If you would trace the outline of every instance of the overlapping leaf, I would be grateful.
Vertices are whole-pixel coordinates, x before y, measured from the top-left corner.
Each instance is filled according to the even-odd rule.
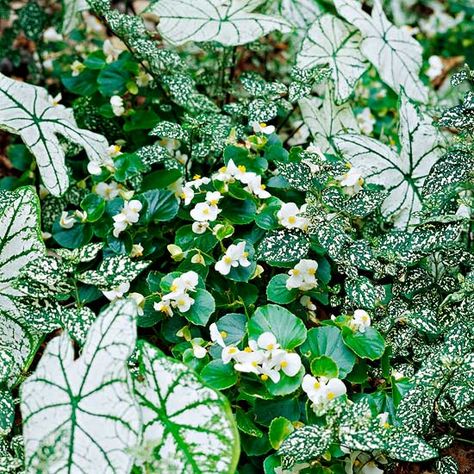
[[[321,7],[313,0],[279,0],[278,8],[279,14],[293,25],[300,28],[305,28],[312,24],[313,22],[321,12]]]
[[[358,0],[335,0],[335,6],[340,16],[360,30],[363,38],[361,44],[361,51],[378,71],[382,80],[398,94],[403,87],[411,99],[422,102],[427,102],[427,89],[418,77],[422,63],[422,48],[418,42],[410,36],[408,32],[398,28],[389,22],[383,11],[380,0],[376,0],[370,16],[364,12]]]
[[[27,469],[36,472],[103,472],[112,474],[129,473],[133,462],[133,450],[138,445],[141,426],[140,410],[135,400],[127,368],[127,360],[135,348],[136,330],[135,324],[136,304],[129,300],[120,300],[109,307],[99,316],[89,332],[81,357],[74,361],[74,348],[67,335],[59,336],[50,342],[35,372],[23,385],[21,391],[21,406],[23,419]]]
[[[66,35],[72,32],[80,23],[80,13],[88,9],[88,6],[86,0],[63,0],[63,15],[62,32]]]
[[[107,140],[101,135],[82,129],[78,128],[71,109],[55,104],[45,89],[18,81],[13,80],[0,73],[0,128],[19,135],[36,159],[41,176],[45,186],[53,195],[58,196],[62,194],[67,190],[69,182],[68,173],[65,161],[65,153],[58,139],[59,134],[68,140],[81,146],[85,149],[90,161],[99,162],[107,153]]]
[[[300,100],[299,103],[304,121],[310,130],[315,140],[315,144],[324,152],[329,152],[334,153],[333,143],[335,135],[345,132],[356,132],[359,128],[351,108],[347,104],[335,105],[334,93],[328,86],[323,102],[321,99],[312,97]]]
[[[153,455],[146,461],[149,472],[167,472],[205,474],[234,473],[237,465],[239,444],[235,423],[228,402],[218,393],[202,384],[198,377],[185,365],[166,356],[160,351],[145,343],[140,348],[140,375],[135,382],[135,387],[143,415],[144,428],[143,435],[145,445],[153,449]]]
[[[361,171],[366,182],[384,186],[389,192],[387,197],[382,204],[382,212],[385,217],[391,219],[397,227],[403,228],[418,222],[416,214],[422,208],[422,190],[425,180],[431,169],[444,153],[444,140],[438,129],[433,126],[430,118],[419,111],[406,95],[402,92],[400,110],[400,121],[399,134],[401,145],[400,154],[381,142],[363,135],[347,134],[340,135],[334,138],[335,145],[344,157],[350,161],[352,165]]]
[[[160,18],[158,30],[166,40],[173,44],[180,45],[190,41],[202,42],[215,41],[225,46],[234,46],[248,43],[275,30],[286,32],[290,30],[290,25],[282,18],[253,12],[264,0],[230,0],[226,1],[220,0],[216,1],[206,0],[157,0],[147,9]]]
[[[336,91],[335,95],[337,104],[343,102],[350,96],[357,81],[367,68],[367,64],[360,50],[361,35],[358,31],[334,16],[325,13],[314,22],[302,44],[302,47],[297,57],[297,67],[302,68],[312,68],[316,66],[328,65],[331,69]]]
[[[22,294],[12,287],[12,283],[19,274],[21,269],[29,262],[34,260],[44,252],[44,246],[41,239],[39,225],[39,203],[34,191],[30,188],[25,187],[13,192],[0,192],[0,310],[15,313],[14,298]]]

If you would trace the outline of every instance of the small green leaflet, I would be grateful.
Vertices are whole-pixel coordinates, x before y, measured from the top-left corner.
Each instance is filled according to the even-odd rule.
[[[16,313],[14,299],[22,294],[12,287],[12,283],[26,264],[40,256],[44,251],[44,245],[41,239],[39,224],[39,201],[32,188],[24,187],[12,192],[0,192],[0,310]]]
[[[335,105],[334,92],[328,87],[325,94],[324,100],[314,97],[301,99],[299,103],[303,119],[309,129],[315,140],[315,144],[320,148],[323,153],[334,153],[333,139],[337,134],[351,132],[358,132],[359,128],[351,107],[347,104]]]
[[[237,465],[239,450],[239,443],[237,429],[229,404],[218,392],[205,386],[199,379],[196,374],[185,365],[166,356],[161,351],[144,342],[139,349],[140,369],[139,375],[135,381],[135,388],[142,411],[144,424],[143,443],[152,452],[146,460],[147,472],[168,473],[174,472],[179,473],[205,474],[234,473]]]
[[[0,129],[19,135],[32,154],[35,156],[40,173],[45,186],[54,196],[59,196],[67,190],[69,183],[68,172],[65,162],[65,152],[58,139],[58,134],[83,147],[91,161],[100,163],[102,157],[107,156],[108,141],[103,136],[77,127],[72,110],[56,104],[45,89],[18,81],[13,80],[0,73]]]
[[[74,347],[67,335],[58,336],[50,342],[34,374],[24,382],[21,388],[21,408],[24,424],[25,453],[27,470],[38,472],[104,472],[112,474],[128,474],[132,468],[134,447],[139,443],[141,423],[140,410],[134,396],[131,382],[127,367],[127,361],[135,347],[136,331],[135,320],[137,308],[132,300],[119,300],[108,307],[98,318],[89,331],[86,343],[80,358],[74,360]],[[47,452],[41,448],[48,446]]]
[[[62,32],[65,36],[69,34],[80,24],[81,18],[80,13],[83,11],[88,10],[88,6],[86,0],[63,0],[63,15]]]
[[[202,42],[216,41],[225,46],[232,46],[245,44],[255,40],[275,30],[286,32],[290,31],[290,25],[282,18],[252,12],[265,1],[263,0],[158,0],[151,4],[147,11],[159,16],[159,23],[157,27],[162,36],[172,44],[180,45],[189,41]]]
[[[359,2],[355,0],[335,0],[334,4],[340,16],[360,30],[363,38],[361,44],[361,53],[372,63],[379,73],[383,81],[388,85],[398,94],[404,88],[408,96],[413,100],[425,103],[428,98],[427,89],[418,77],[422,62],[422,47],[409,33],[396,27],[389,22],[383,11],[380,0],[375,0],[371,15],[364,12]]]
[[[393,219],[395,225],[400,228],[405,228],[420,221],[415,214],[422,208],[422,190],[425,180],[434,164],[440,159],[444,152],[444,140],[439,130],[433,126],[431,118],[420,112],[402,91],[401,97],[399,134],[401,149],[399,154],[386,145],[374,139],[362,135],[350,134],[340,135],[334,138],[335,146],[341,153],[353,166],[361,171],[366,182],[384,186],[388,191],[388,195],[382,204],[382,212],[385,217]]]
[[[357,81],[367,68],[367,63],[360,51],[360,45],[361,37],[358,31],[334,16],[326,14],[318,18],[309,30],[297,57],[297,67],[302,68],[312,68],[316,66],[328,65],[331,69],[336,91],[336,102],[340,104],[349,98]]]
[[[321,7],[313,0],[279,0],[278,10],[281,17],[287,19],[293,26],[305,29],[313,23],[313,22],[321,12]]]

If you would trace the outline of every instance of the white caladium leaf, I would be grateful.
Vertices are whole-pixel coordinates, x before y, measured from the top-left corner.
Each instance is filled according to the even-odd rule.
[[[286,32],[290,31],[290,25],[283,18],[252,12],[265,1],[263,0],[157,0],[146,10],[159,17],[159,23],[157,27],[162,36],[171,43],[180,45],[189,41],[202,42],[216,41],[225,46],[230,46],[246,44],[275,30]]]
[[[287,19],[293,26],[305,29],[306,28],[313,23],[313,22],[321,12],[321,8],[315,0],[280,0],[278,6],[278,10],[281,17]]]
[[[13,288],[12,284],[24,266],[29,262],[34,260],[44,253],[44,245],[41,238],[39,223],[39,201],[33,189],[28,187],[23,187],[14,192],[0,192],[0,310],[16,313],[14,299],[22,293]]]
[[[26,367],[34,354],[39,340],[38,336],[30,331],[22,318],[15,314],[0,311],[0,383],[5,383],[10,387],[14,386],[22,370]]]
[[[340,133],[353,132],[357,132],[359,129],[356,119],[351,108],[348,104],[336,105],[334,99],[334,94],[330,88],[327,88],[324,100],[314,97],[301,99],[299,103],[303,119],[309,129],[315,140],[315,144],[324,152],[335,153],[333,142],[335,136]]]
[[[55,196],[59,196],[67,190],[69,183],[68,173],[65,162],[65,152],[58,139],[58,135],[81,146],[85,149],[90,161],[100,163],[102,157],[106,157],[108,145],[106,138],[101,135],[82,129],[78,128],[72,110],[56,104],[45,89],[8,78],[0,73],[0,128],[12,133],[18,134],[36,159],[40,174],[46,188]]]
[[[112,474],[128,474],[132,467],[134,456],[133,452],[140,440],[141,420],[140,409],[135,399],[126,362],[135,348],[136,334],[135,320],[137,308],[132,300],[121,300],[112,304],[100,315],[90,329],[81,356],[74,361],[74,345],[65,333],[49,342],[34,374],[24,382],[21,388],[21,408],[24,425],[26,471],[58,473],[102,472]]]
[[[235,423],[229,404],[224,397],[214,390],[205,386],[191,369],[182,363],[165,356],[162,352],[147,343],[142,344],[139,351],[140,367],[139,375],[135,381],[135,388],[142,411],[144,428],[143,435],[143,444],[152,452],[147,460],[142,460],[147,466],[146,472],[205,474],[234,473],[237,465],[239,449],[239,440]]]
[[[422,63],[422,47],[408,32],[398,28],[389,22],[382,8],[380,0],[375,0],[371,15],[364,12],[359,1],[355,0],[335,0],[335,5],[339,15],[361,32],[363,38],[361,44],[361,53],[372,63],[379,73],[382,80],[398,94],[403,86],[410,99],[422,102],[426,102],[428,98],[427,89],[419,78],[419,74]]]
[[[322,65],[327,65],[331,67],[332,75],[335,85],[335,94],[336,102],[341,103],[349,98],[357,81],[367,68],[367,63],[360,51],[361,36],[359,32],[341,20],[329,14],[325,14],[318,18],[309,30],[297,57],[297,67],[302,68],[311,68]]]
[[[86,0],[63,0],[63,14],[62,33],[66,35],[72,32],[80,23],[81,18],[80,13],[83,11],[88,10],[88,5]]]
[[[334,138],[335,146],[347,160],[355,167],[360,170],[366,182],[384,186],[389,192],[381,207],[384,216],[392,219],[397,227],[404,228],[419,221],[416,214],[422,207],[421,195],[424,182],[434,164],[439,160],[444,153],[445,147],[443,136],[437,128],[433,126],[431,118],[420,112],[402,91],[401,97],[399,134],[401,149],[399,154],[388,146],[374,139],[359,134],[344,134]]]

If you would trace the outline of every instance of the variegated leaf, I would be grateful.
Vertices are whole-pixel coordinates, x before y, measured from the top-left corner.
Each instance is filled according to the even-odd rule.
[[[18,134],[36,159],[41,176],[45,186],[53,195],[58,196],[62,194],[67,190],[69,183],[68,171],[65,162],[65,153],[58,138],[59,134],[68,140],[81,146],[85,149],[90,161],[100,162],[102,157],[106,157],[108,144],[106,138],[90,131],[78,128],[72,110],[56,104],[45,89],[18,81],[13,80],[0,73],[0,128],[12,133]]]
[[[335,5],[339,15],[361,32],[363,39],[361,43],[361,51],[370,62],[374,65],[383,81],[388,85],[398,94],[403,88],[410,99],[421,102],[426,102],[428,98],[427,89],[418,77],[422,63],[422,46],[406,31],[398,28],[389,22],[382,8],[380,0],[375,0],[371,15],[364,12],[359,1],[355,0],[335,0]]]
[[[41,238],[39,223],[39,201],[32,188],[25,187],[13,192],[0,192],[0,310],[16,313],[14,298],[22,294],[17,290],[11,285],[24,266],[44,253],[44,245]]]
[[[315,144],[324,152],[334,153],[333,139],[337,134],[351,132],[357,132],[359,128],[352,110],[348,104],[336,105],[334,98],[334,92],[328,87],[323,101],[318,98],[305,98],[299,101],[299,103],[304,121],[310,130],[315,140]]]
[[[282,18],[254,12],[265,0],[159,0],[152,3],[147,11],[159,16],[159,23],[157,27],[162,36],[172,44],[180,45],[189,41],[204,42],[215,41],[225,46],[232,46],[245,44],[255,40],[275,30],[287,32],[291,29],[288,22]]]
[[[444,140],[439,130],[433,126],[431,118],[419,111],[403,92],[401,96],[399,134],[401,146],[400,154],[381,142],[363,135],[349,134],[340,135],[334,138],[335,146],[352,165],[361,171],[366,182],[384,186],[388,191],[388,195],[382,204],[382,212],[385,217],[392,219],[397,227],[404,228],[420,221],[416,215],[422,206],[422,190],[425,180],[431,169],[444,153]]]
[[[228,403],[218,392],[205,386],[194,372],[185,365],[166,356],[161,351],[144,342],[139,349],[140,368],[139,375],[135,381],[135,388],[142,411],[144,424],[143,443],[152,452],[145,462],[147,472],[205,474],[234,473],[238,459],[239,443],[236,425]]]
[[[315,0],[279,0],[278,5],[278,11],[281,17],[287,19],[293,26],[304,29],[311,25],[313,22],[321,12],[321,8]]]
[[[75,360],[73,344],[65,334],[53,339],[49,344],[34,374],[24,382],[21,388],[21,407],[23,419],[27,470],[31,472],[65,473],[80,472],[102,472],[110,474],[128,474],[131,470],[134,456],[133,451],[139,443],[141,426],[140,408],[135,400],[126,362],[135,348],[136,332],[135,320],[137,308],[132,300],[121,300],[109,306],[98,318],[89,331],[86,343],[80,357]]]
[[[302,68],[312,68],[316,66],[328,65],[331,69],[335,87],[335,96],[337,104],[346,101],[350,96],[357,81],[367,68],[367,63],[360,51],[361,36],[358,31],[334,16],[326,14],[317,19],[309,30],[297,57],[297,67]]]

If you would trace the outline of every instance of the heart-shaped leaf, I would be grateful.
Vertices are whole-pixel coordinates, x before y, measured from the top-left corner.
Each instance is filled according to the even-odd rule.
[[[13,80],[0,73],[0,128],[20,136],[24,143],[35,157],[45,187],[55,196],[59,196],[67,190],[69,183],[68,171],[65,162],[65,153],[57,135],[60,135],[68,140],[81,146],[85,149],[90,161],[100,163],[102,158],[106,157],[108,145],[106,138],[101,135],[82,129],[78,128],[72,110],[56,104],[45,89],[18,81]]]
[[[185,365],[166,356],[161,351],[146,343],[142,343],[139,353],[140,367],[139,375],[135,381],[135,388],[142,411],[144,424],[143,436],[145,445],[153,448],[153,454],[145,462],[148,472],[168,472],[205,474],[234,473],[238,459],[239,443],[236,425],[228,403],[219,393],[205,386],[191,369]]]
[[[132,468],[134,448],[138,445],[141,426],[140,409],[134,397],[126,362],[135,348],[136,331],[135,320],[137,309],[133,300],[119,300],[108,307],[98,318],[90,330],[81,356],[74,361],[74,347],[67,335],[63,334],[50,342],[35,372],[21,387],[21,407],[24,425],[25,454],[27,470],[38,472],[104,472],[116,474],[128,474]]]

